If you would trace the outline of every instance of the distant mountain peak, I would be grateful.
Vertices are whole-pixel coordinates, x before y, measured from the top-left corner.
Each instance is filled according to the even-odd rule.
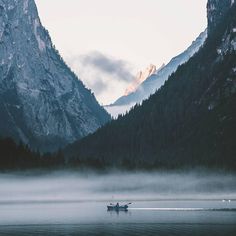
[[[147,78],[156,73],[157,70],[155,65],[151,64],[143,71],[140,71],[137,75],[135,79],[129,86],[125,91],[124,97],[125,96],[126,96],[136,91],[140,84],[144,82]]]
[[[175,58],[170,64],[172,72],[167,81],[155,94],[141,104],[136,106],[128,113],[101,129],[93,135],[74,145],[67,151],[69,157],[78,157],[77,162],[81,166],[81,160],[86,160],[86,163],[99,163],[99,167],[133,169],[137,171],[137,168],[150,170],[154,168],[171,170],[175,168],[192,169],[196,167],[224,170],[236,170],[236,164],[235,160],[236,154],[235,142],[236,138],[236,33],[236,4],[226,0],[209,0],[208,9],[214,13],[208,16],[216,17],[212,22],[206,40],[205,38],[206,32],[197,40],[196,44],[179,57]],[[154,77],[143,82],[151,86],[155,85],[154,80],[158,81],[161,77]],[[196,48],[198,52],[189,59],[189,52],[196,52]],[[222,10],[227,3],[226,8],[230,7],[226,14]],[[215,15],[215,11],[220,13],[220,19]],[[128,101],[126,96],[120,104]],[[178,67],[179,62],[187,62]],[[214,27],[215,21],[219,21]],[[178,61],[177,66],[173,63]]]
[[[201,48],[205,41],[207,37],[207,30],[206,30],[200,34],[195,41],[193,41],[191,45],[182,53],[175,57],[166,65],[164,63],[158,70],[155,65],[150,65],[145,72],[141,74],[145,79],[139,79],[136,81],[144,81],[141,83],[135,83],[135,86],[131,87],[133,89],[126,90],[126,95],[119,98],[112,104],[106,108],[112,115],[117,116],[117,113],[122,114],[129,110],[132,106],[136,104],[141,102],[146,99],[152,94],[156,92],[165,82],[171,74],[175,72],[179,66],[186,62]],[[115,110],[115,113],[112,111]],[[119,111],[121,112],[116,112]]]

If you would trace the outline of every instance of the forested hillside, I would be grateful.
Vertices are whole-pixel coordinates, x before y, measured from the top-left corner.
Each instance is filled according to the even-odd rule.
[[[12,139],[8,138],[0,138],[0,169],[1,171],[6,170],[22,170],[36,168],[47,168],[64,167],[64,160],[63,156],[62,156],[59,151],[57,154],[46,154],[42,155],[38,152],[32,152],[29,148],[29,147],[23,144],[21,144],[17,145]]]
[[[161,89],[142,104],[134,107],[128,115],[122,116],[100,129],[95,133],[68,147],[65,152],[72,162],[78,165],[84,164],[101,167],[110,166],[132,168],[173,168],[197,166],[228,168],[236,169],[236,150],[235,146],[236,134],[236,6],[235,2],[221,19],[217,18],[217,25],[211,26],[208,37],[202,49],[186,63],[178,68],[177,72],[173,74]]]

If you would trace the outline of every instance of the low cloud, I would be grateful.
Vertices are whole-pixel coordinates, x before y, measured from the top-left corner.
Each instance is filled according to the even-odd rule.
[[[99,95],[106,91],[108,88],[109,87],[108,84],[103,81],[102,78],[98,77],[96,78],[98,79],[94,80],[94,81],[91,85],[93,90],[95,94]]]
[[[118,59],[111,56],[108,56],[100,52],[95,51],[81,56],[71,56],[65,59],[68,63],[78,75],[80,79],[84,82],[86,86],[92,90],[100,103],[103,104],[109,104],[113,102],[118,98],[123,95],[126,88],[135,78],[133,74],[133,69],[130,63],[124,60]]]
[[[102,72],[107,74],[108,75],[115,76],[117,80],[118,79],[130,82],[131,81],[132,81],[134,77],[131,73],[131,67],[128,62],[108,56],[99,52],[91,52],[90,54],[86,55],[85,55],[80,58],[83,65],[86,66],[92,66]]]

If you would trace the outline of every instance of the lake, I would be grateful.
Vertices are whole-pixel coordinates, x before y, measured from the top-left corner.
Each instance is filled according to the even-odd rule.
[[[79,174],[74,172],[73,173],[63,172],[34,174],[30,173],[0,174],[0,235],[88,235],[186,235],[236,235],[236,180],[233,174],[199,172],[177,173],[130,173],[120,172],[101,174],[97,174],[88,171]],[[105,205],[118,202],[132,202],[127,212],[108,212]]]

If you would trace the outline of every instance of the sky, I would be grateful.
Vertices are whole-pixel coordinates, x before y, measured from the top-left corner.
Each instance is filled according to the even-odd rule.
[[[164,63],[168,63],[170,59],[185,50],[200,33],[205,30],[207,24],[206,13],[206,0],[99,0],[35,0],[38,7],[40,17],[43,24],[48,30],[56,47],[62,56],[88,88],[92,90],[100,103],[104,105],[111,103],[124,94],[125,90],[135,78],[139,71],[143,70],[151,64],[153,64],[159,67]]]

